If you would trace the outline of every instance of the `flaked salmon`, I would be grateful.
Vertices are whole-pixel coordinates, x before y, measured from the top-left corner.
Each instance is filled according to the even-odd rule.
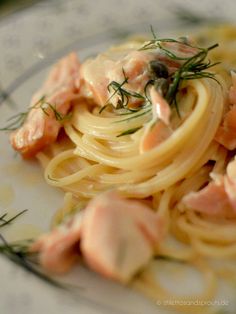
[[[21,153],[24,157],[28,158],[33,156],[45,147],[55,141],[62,126],[61,121],[70,109],[73,100],[77,98],[80,84],[79,75],[80,64],[76,54],[75,53],[71,53],[62,59],[54,66],[49,75],[42,88],[33,95],[30,106],[29,112],[22,127],[13,132],[9,138],[14,149]]]
[[[236,161],[235,159],[229,163],[227,167],[227,171],[225,175],[219,177],[211,182],[204,188],[197,192],[191,192],[182,198],[182,202],[186,207],[205,214],[210,216],[229,217],[236,217]]]
[[[144,203],[134,200],[130,200],[123,198],[117,193],[113,191],[108,191],[99,195],[89,202],[87,206],[83,212],[76,215],[69,224],[54,230],[50,233],[39,238],[33,245],[31,251],[38,251],[41,265],[47,270],[58,273],[62,273],[68,270],[78,258],[80,252],[91,269],[105,276],[121,282],[127,282],[133,277],[135,273],[144,267],[152,257],[157,246],[163,238],[164,232],[162,219]]]
[[[215,140],[225,147],[230,150],[234,150],[236,147],[236,74],[233,70],[231,73],[232,82],[232,86],[230,87],[229,94],[229,101],[231,105],[225,115],[222,123],[219,127],[215,136]]]

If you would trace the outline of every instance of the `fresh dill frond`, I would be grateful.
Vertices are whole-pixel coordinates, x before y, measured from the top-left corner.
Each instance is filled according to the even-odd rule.
[[[0,254],[4,255],[7,258],[11,261],[24,269],[30,273],[36,276],[42,280],[56,287],[63,289],[65,289],[65,286],[64,286],[52,278],[42,272],[35,266],[34,267],[35,261],[34,262],[35,254],[36,253],[31,253],[29,250],[29,246],[32,241],[32,240],[25,241],[11,244],[6,241],[4,237],[0,234],[0,239],[3,243],[0,247]]]
[[[151,104],[147,94],[146,87],[150,82],[146,84],[143,95],[134,91],[131,91],[123,86],[129,82],[129,80],[123,68],[122,70],[124,78],[122,82],[120,83],[113,81],[107,86],[108,91],[112,93],[104,106],[100,109],[99,114],[101,114],[108,106],[112,106],[116,112],[120,116],[129,116],[124,118],[113,123],[118,123],[126,121],[126,122],[141,116],[145,115],[151,111]],[[123,136],[132,134],[142,128],[141,126],[135,128],[129,129],[117,135],[118,138]],[[128,106],[131,97],[141,100],[141,104],[137,107],[133,108]],[[119,98],[116,106],[114,106],[109,102],[117,94]],[[139,111],[146,108],[148,108],[147,110]]]
[[[206,60],[209,51],[218,47],[218,43],[206,48],[198,47],[189,43],[186,37],[180,37],[179,39],[167,38],[158,38],[154,31],[153,27],[151,26],[151,31],[153,38],[144,44],[139,50],[154,50],[159,49],[162,54],[166,56],[167,59],[172,60],[178,64],[177,68],[173,73],[169,73],[165,63],[161,63],[158,58],[151,61],[148,68],[149,72],[149,79],[145,85],[143,92],[139,93],[128,90],[125,85],[129,83],[129,80],[123,68],[122,70],[124,77],[123,81],[120,83],[113,80],[107,87],[109,92],[113,91],[106,104],[101,108],[100,113],[110,105],[110,101],[115,95],[119,95],[116,107],[112,105],[118,115],[127,115],[129,116],[114,123],[128,121],[141,116],[150,112],[152,104],[149,94],[149,87],[154,86],[164,99],[168,102],[170,106],[175,106],[177,114],[181,119],[177,101],[177,95],[180,89],[180,86],[183,81],[205,78],[209,78],[214,80],[218,83],[214,73],[207,70],[218,64],[218,62],[213,63],[209,60]],[[183,46],[183,51],[190,51],[192,55],[180,53],[178,56],[178,50],[173,52],[168,44],[171,43]],[[141,100],[141,104],[133,109],[128,105],[131,97]],[[138,112],[146,106],[148,107],[147,111]],[[117,136],[119,137],[126,133],[126,130]]]
[[[43,101],[44,97],[43,95],[43,97],[39,99],[40,100],[36,102],[32,108],[29,108],[27,111],[18,113],[19,114],[14,115],[7,120],[8,121],[10,121],[8,125],[5,127],[0,129],[2,131],[13,131],[21,127],[25,122],[28,115],[30,111],[30,110],[34,108],[42,101]]]
[[[0,217],[0,227],[3,227],[11,223],[18,217],[25,213],[28,210],[27,209],[23,210],[12,217],[8,219],[7,220],[7,215],[9,214],[5,213],[1,216]]]
[[[13,131],[21,127],[24,123],[28,115],[28,111],[24,112],[21,112],[15,115],[14,115],[7,120],[8,122],[6,126],[2,128],[0,128],[0,131]]]
[[[140,127],[132,128],[125,131],[117,135],[116,137],[121,137],[126,135],[130,135],[136,132],[143,127],[141,125]]]
[[[42,110],[43,111],[45,115],[49,116],[49,114],[48,110],[51,110],[53,112],[54,116],[57,121],[62,122],[70,118],[71,117],[71,113],[63,115],[64,114],[61,114],[57,109],[56,111],[56,107],[52,105],[53,104],[47,102],[43,102],[40,106],[40,110],[41,108]]]
[[[149,105],[149,108],[148,109],[141,112],[138,111],[138,113],[134,113],[130,114],[128,118],[123,119],[115,121],[114,123],[119,123],[132,120],[147,114],[150,113],[151,113],[152,109]]]
[[[66,289],[66,287],[52,278],[42,272],[37,265],[37,253],[30,252],[29,248],[33,241],[32,239],[20,241],[12,243],[8,243],[1,233],[0,235],[0,240],[3,244],[0,244],[0,254],[4,256],[11,261],[42,280],[54,286],[59,288]],[[12,223],[16,219],[27,211],[27,209],[21,211],[12,217],[7,220],[7,213],[2,214],[0,217],[0,227],[3,227]]]
[[[34,105],[30,107],[27,111],[18,113],[19,114],[14,115],[8,119],[8,123],[5,127],[1,128],[0,127],[0,131],[13,131],[23,126],[29,114],[32,110],[42,110],[45,115],[49,116],[50,114],[50,110],[52,111],[56,120],[62,123],[63,122],[71,117],[71,113],[67,114],[62,114],[56,109],[56,105],[54,105],[46,101],[46,96],[42,96]]]
[[[57,121],[62,122],[65,120],[70,118],[71,117],[71,113],[63,115],[56,109],[56,105],[48,102],[46,101],[46,97],[44,94],[30,109],[30,110],[35,109],[41,109],[45,115],[49,116],[50,114],[50,110],[53,112],[54,116]]]
[[[144,44],[145,45],[139,49],[142,50],[158,49],[171,60],[179,62],[180,64],[179,68],[175,72],[170,75],[168,79],[169,83],[169,87],[167,91],[164,96],[168,103],[175,106],[179,116],[179,110],[176,97],[180,87],[180,84],[185,80],[189,80],[205,78],[209,78],[214,80],[219,83],[215,77],[214,73],[207,71],[207,70],[220,63],[213,63],[209,60],[205,61],[210,50],[215,49],[219,44],[215,44],[206,48],[198,47],[191,44],[184,38],[181,38],[178,40],[170,38],[158,38],[154,31],[151,27],[151,32],[154,38]],[[167,43],[175,43],[183,46],[192,50],[194,54],[192,56],[179,56],[164,45]],[[194,53],[194,49],[196,52]]]
[[[156,256],[155,259],[156,260],[161,260],[173,262],[178,263],[186,263],[186,261],[184,260],[178,259],[170,256],[164,255],[158,255],[160,256]]]
[[[189,80],[205,78],[210,78],[219,82],[215,78],[215,74],[211,72],[205,71],[205,70],[210,68],[214,66],[219,63],[204,62],[205,58],[206,58],[209,51],[219,46],[215,44],[207,48],[196,48],[199,50],[196,54],[189,58],[173,73],[172,77],[172,81],[170,85],[167,93],[165,97],[169,104],[176,103],[176,96],[178,92],[179,88],[181,82],[185,80]]]
[[[188,57],[181,57],[177,55],[171,51],[166,48],[165,48],[163,44],[168,43],[172,43],[181,44],[187,47],[192,48],[201,49],[198,47],[194,46],[190,44],[186,41],[185,37],[180,37],[179,40],[174,39],[170,38],[157,38],[152,28],[152,31],[153,39],[150,40],[142,46],[139,50],[139,51],[146,50],[152,50],[159,49],[165,53],[170,59],[178,61],[184,60],[188,60],[190,58]]]
[[[121,83],[115,82],[117,81],[112,81],[107,87],[108,92],[110,92],[111,87],[114,90],[111,96],[108,98],[107,103],[109,103],[112,98],[113,98],[115,94],[119,94],[121,97],[121,101],[124,102],[125,97],[122,91],[123,89],[122,90],[123,84],[124,86],[127,82],[128,84],[128,78],[126,76],[124,69],[122,69],[123,74],[124,78],[124,79]]]
[[[125,73],[124,69],[122,69],[124,80],[120,83],[119,83],[115,81],[110,82],[107,87],[109,94],[112,90],[112,93],[110,97],[108,99],[106,103],[102,108],[100,111],[100,114],[110,102],[111,99],[116,95],[120,96],[119,97],[116,107],[115,106],[116,109],[127,108],[130,98],[131,97],[145,101],[145,96],[141,95],[141,94],[124,88],[123,86],[128,83],[128,78]]]

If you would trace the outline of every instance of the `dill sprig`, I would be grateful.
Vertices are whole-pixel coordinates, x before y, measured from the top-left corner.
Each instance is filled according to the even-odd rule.
[[[27,116],[28,116],[28,111],[24,112],[21,112],[17,114],[12,116],[8,119],[7,120],[8,124],[5,127],[1,128],[0,127],[0,131],[11,131],[15,130],[19,128],[23,125],[25,121]]]
[[[35,256],[35,253],[33,253],[29,252],[29,246],[32,241],[33,240],[24,241],[16,243],[11,244],[6,241],[4,237],[0,234],[0,239],[3,243],[0,247],[0,254],[4,255],[7,258],[11,261],[37,277],[52,285],[59,288],[65,289],[65,287],[61,284],[50,277],[39,270],[38,270],[36,266],[32,265],[36,264],[34,260]]]
[[[207,48],[197,48],[200,50],[196,54],[186,60],[173,74],[171,78],[171,83],[168,90],[166,95],[166,99],[170,105],[176,100],[176,96],[179,89],[180,83],[185,80],[190,80],[204,78],[210,78],[215,80],[218,82],[215,78],[215,74],[211,72],[205,71],[219,63],[204,62],[205,58],[206,58],[209,51],[219,46],[215,44]]]
[[[0,127],[0,131],[13,131],[21,127],[25,122],[31,110],[36,110],[41,109],[45,115],[49,116],[50,115],[49,111],[51,110],[53,113],[56,120],[60,122],[64,122],[64,120],[68,119],[72,116],[70,114],[66,114],[64,115],[59,112],[54,105],[46,101],[46,97],[42,96],[34,105],[30,107],[27,111],[18,113],[19,114],[14,115],[8,119],[8,123],[5,127],[1,128]]]
[[[12,243],[8,243],[1,233],[0,236],[0,240],[3,244],[0,244],[0,253],[13,262],[18,265],[22,267],[26,270],[47,282],[57,287],[64,288],[61,284],[57,282],[36,268],[33,264],[36,264],[35,253],[29,251],[29,247],[33,240],[28,240]],[[0,227],[3,227],[12,223],[16,219],[27,211],[27,209],[21,211],[12,217],[8,219],[7,218],[8,213],[4,213],[4,214],[0,216]]]
[[[0,254],[4,256],[11,261],[42,280],[54,286],[59,288],[66,289],[66,287],[52,278],[42,272],[37,265],[37,253],[30,252],[29,248],[33,241],[32,239],[12,243],[8,243],[1,233],[0,236],[0,240],[3,244],[0,244]],[[1,221],[0,228],[10,224],[17,218],[26,212],[26,209],[21,211],[12,217],[7,220],[7,212],[0,216],[0,223]]]
[[[161,53],[165,55],[170,60],[177,62],[178,66],[175,72],[171,73],[168,73],[168,69],[162,61],[154,60],[149,63],[149,71],[150,77],[145,86],[143,92],[139,93],[127,89],[125,85],[129,83],[129,80],[123,68],[122,70],[124,78],[121,83],[113,81],[107,86],[108,90],[111,94],[106,104],[101,108],[100,113],[110,105],[110,100],[116,95],[118,95],[118,100],[116,106],[112,106],[118,115],[127,117],[114,123],[128,121],[150,113],[152,110],[152,103],[149,97],[149,88],[154,85],[156,88],[171,106],[175,106],[177,114],[181,119],[177,101],[177,95],[180,89],[180,86],[183,81],[205,78],[209,78],[214,80],[219,83],[215,77],[215,73],[208,71],[209,69],[218,64],[219,63],[213,63],[209,60],[205,61],[210,50],[211,50],[219,46],[215,44],[206,48],[198,47],[193,45],[188,42],[187,38],[183,37],[178,39],[166,38],[158,38],[151,25],[151,31],[153,38],[144,44],[139,50],[154,50],[159,49]],[[191,50],[191,56],[187,55],[179,54],[175,51],[168,49],[168,43],[180,45],[187,50]],[[141,100],[140,106],[134,108],[129,107],[129,102],[131,97]],[[134,133],[142,127],[131,128],[117,135],[117,137]]]
[[[40,106],[39,108],[43,111],[45,115],[49,116],[50,115],[48,111],[49,110],[51,110],[52,111],[54,115],[56,120],[60,122],[64,122],[63,121],[70,118],[71,116],[71,114],[64,114],[66,115],[61,114],[57,109],[56,111],[55,105],[54,107],[51,103],[44,101]]]
[[[129,82],[129,80],[125,72],[123,68],[122,71],[124,78],[122,82],[120,83],[113,81],[107,86],[108,91],[112,93],[104,106],[99,110],[100,115],[104,109],[105,110],[110,105],[115,109],[116,113],[120,116],[129,116],[124,118],[113,123],[118,123],[126,121],[126,122],[142,116],[147,114],[151,112],[151,102],[148,96],[148,92],[147,88],[152,80],[149,80],[146,84],[144,90],[143,95],[139,93],[132,91],[123,86]],[[133,108],[132,107],[128,107],[129,101],[131,97],[141,100],[141,104],[137,107]],[[132,134],[142,128],[141,126],[135,128],[129,129],[117,135],[119,137]],[[111,105],[111,104],[110,101],[117,94],[119,98],[116,106]],[[143,110],[140,112],[141,108]]]
[[[219,46],[217,43],[206,48],[199,47],[189,44],[187,40],[183,37],[178,40],[170,38],[165,38],[161,39],[156,36],[154,32],[151,26],[151,31],[154,37],[140,48],[140,50],[160,49],[169,59],[176,61],[181,63],[178,69],[168,77],[169,86],[165,94],[163,95],[164,97],[170,105],[174,105],[180,118],[179,108],[177,102],[177,94],[179,90],[180,85],[183,81],[197,79],[205,78],[209,78],[214,80],[219,83],[215,77],[214,73],[207,71],[207,70],[220,63],[218,62],[213,63],[209,60],[205,61],[209,52]],[[179,56],[175,53],[165,47],[165,43],[175,43],[192,49],[197,51],[191,56]]]
[[[171,256],[165,255],[157,255],[156,257],[155,255],[155,260],[160,260],[173,262],[178,263],[186,263],[186,261],[184,260],[179,259]]]
[[[116,110],[121,109],[125,109],[129,111],[130,112],[136,112],[137,110],[138,109],[127,108],[130,98],[131,97],[132,97],[143,100],[144,102],[147,98],[141,94],[124,88],[124,85],[128,83],[128,78],[123,68],[122,67],[122,71],[124,78],[124,80],[120,83],[119,83],[115,81],[110,82],[107,87],[108,92],[111,93],[111,94],[106,103],[100,110],[99,113],[102,113],[104,109],[106,109],[110,104],[110,100],[116,95],[120,96],[119,97],[117,104],[115,107]]]
[[[158,48],[164,52],[170,59],[178,61],[185,60],[189,59],[187,58],[189,57],[181,57],[177,55],[171,51],[164,47],[163,43],[180,43],[180,41],[172,39],[167,38],[165,39],[154,39],[149,41],[143,46],[139,49],[140,51],[145,50],[154,50]],[[186,44],[186,46],[193,48],[195,48],[190,45]],[[183,44],[182,41],[181,43]]]
[[[0,227],[3,227],[12,223],[15,219],[23,214],[28,210],[27,209],[23,210],[12,217],[8,219],[7,220],[7,215],[9,214],[5,213],[1,216],[0,217]]]
[[[117,121],[113,122],[116,123],[118,123],[132,120],[145,115],[149,113],[151,113],[152,109],[150,105],[142,108],[146,109],[142,111],[141,110],[141,109],[136,112],[130,112],[128,118],[121,119]]]
[[[143,127],[141,126],[138,127],[129,129],[117,135],[116,137],[121,137],[126,135],[130,135],[136,132]]]

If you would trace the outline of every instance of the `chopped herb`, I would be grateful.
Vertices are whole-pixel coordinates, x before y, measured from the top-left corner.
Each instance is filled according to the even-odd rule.
[[[205,61],[209,51],[219,46],[215,44],[207,48],[197,47],[190,44],[186,37],[180,37],[178,40],[170,38],[158,38],[151,25],[151,30],[153,38],[142,46],[139,50],[154,50],[158,49],[169,59],[177,62],[178,66],[176,70],[172,73],[170,73],[164,62],[156,60],[150,61],[148,67],[150,79],[147,82],[142,93],[138,93],[129,90],[124,86],[129,83],[129,79],[126,75],[124,69],[123,70],[124,80],[120,83],[113,80],[107,87],[109,92],[113,91],[106,104],[101,108],[100,113],[110,105],[110,99],[116,95],[119,95],[117,104],[114,108],[118,115],[130,115],[126,118],[115,122],[115,123],[127,121],[142,116],[151,112],[152,103],[148,92],[150,86],[154,86],[157,90],[166,100],[170,106],[175,106],[177,114],[180,118],[180,114],[177,102],[177,95],[180,88],[180,84],[184,81],[205,78],[209,78],[214,80],[219,83],[215,77],[214,73],[207,70],[218,64],[210,61]],[[167,49],[167,43],[175,43],[192,52],[190,56],[178,55],[177,53]],[[140,106],[133,109],[128,106],[131,97],[142,100]],[[140,127],[122,132],[121,134],[117,135],[119,137],[124,135],[133,133],[142,127]],[[141,110],[145,108],[148,110]]]
[[[31,242],[31,240],[26,241],[19,243],[9,244],[1,234],[0,235],[0,239],[3,243],[0,247],[0,253],[13,262],[28,271],[32,274],[36,275],[39,278],[45,281],[50,284],[59,288],[65,289],[65,287],[61,284],[45,274],[39,270],[38,270],[36,266],[32,265],[35,264],[33,257],[35,257],[34,253],[29,252],[29,245]]]
[[[100,113],[110,104],[110,100],[116,95],[120,96],[119,97],[117,104],[115,108],[116,109],[120,109],[124,108],[129,110],[130,111],[134,111],[130,108],[127,108],[127,106],[129,102],[130,97],[133,97],[145,101],[145,97],[139,93],[125,89],[123,86],[128,83],[128,78],[125,73],[124,69],[122,69],[123,74],[124,76],[124,80],[120,83],[113,81],[107,86],[109,92],[110,94],[113,89],[113,91],[111,95],[104,106],[101,109],[99,113]]]
[[[7,220],[6,218],[7,214],[8,213],[6,213],[1,216],[0,217],[0,222],[1,220],[0,227],[1,227],[5,226],[9,224],[13,221],[18,217],[20,216],[28,210],[26,209],[24,210],[23,210],[14,216]]]
[[[0,244],[0,254],[4,256],[12,262],[21,267],[26,271],[34,275],[40,279],[53,286],[65,290],[69,290],[77,288],[81,289],[81,287],[71,285],[67,283],[61,283],[55,280],[51,277],[46,274],[39,268],[37,260],[38,254],[29,250],[29,248],[33,241],[32,239],[12,243],[8,243],[1,233],[0,236],[0,240],[3,244]],[[9,224],[18,217],[28,210],[24,210],[7,220],[7,213],[4,213],[0,218],[1,223],[0,227],[2,227]]]
[[[179,68],[172,74],[168,76],[169,86],[167,92],[163,94],[164,97],[170,105],[174,105],[176,108],[178,114],[179,111],[176,98],[181,82],[185,80],[205,78],[210,78],[218,82],[215,77],[214,73],[206,71],[207,70],[218,64],[219,63],[211,63],[211,61],[204,61],[207,56],[209,51],[219,46],[215,44],[207,48],[196,47],[192,45],[187,42],[186,38],[181,38],[177,40],[169,38],[159,39],[155,34],[152,28],[153,39],[147,42],[140,50],[159,49],[169,58],[173,60],[181,62]],[[195,49],[196,53],[190,57],[186,56],[186,57],[181,56],[181,57],[164,47],[164,43],[175,43],[180,44],[188,48]]]
[[[197,49],[201,50],[191,57],[187,59],[173,75],[172,78],[172,83],[171,83],[168,91],[166,97],[166,99],[171,105],[175,98],[176,100],[177,91],[178,93],[180,83],[184,80],[195,79],[205,78],[209,78],[213,79],[217,81],[214,76],[214,73],[204,71],[214,66],[219,63],[203,62],[206,57],[209,51],[217,47],[218,45],[219,44],[215,44],[211,46],[207,48],[199,48]]]
[[[58,111],[57,111],[54,105],[49,103],[45,101],[45,96],[42,96],[35,104],[26,111],[25,112],[21,112],[15,115],[14,115],[7,120],[9,122],[5,127],[1,128],[0,127],[0,131],[13,131],[21,127],[25,122],[27,117],[31,110],[36,110],[41,109],[44,113],[45,115],[49,116],[49,112],[48,109],[52,111],[54,115],[56,120],[60,122],[64,122],[64,120],[68,119],[71,117],[71,113],[63,115]]]
[[[132,134],[136,132],[143,127],[138,127],[134,128],[127,130],[123,132],[116,136],[118,137],[122,137],[123,136]]]
[[[148,109],[144,110],[141,112],[136,113],[135,111],[135,113],[131,113],[128,118],[122,119],[115,122],[113,123],[118,123],[132,120],[133,119],[140,117],[149,113],[151,113],[152,109],[150,106],[147,106]]]
[[[49,109],[53,112],[53,113],[55,117],[56,120],[62,122],[65,120],[70,118],[71,116],[71,114],[66,114],[64,115],[62,114],[58,111],[56,109],[53,105],[47,102],[43,102],[43,103],[40,107],[45,114],[49,116],[48,108]]]
[[[187,261],[179,259],[169,256],[165,255],[159,255],[161,256],[156,256],[155,259],[158,260],[164,260],[172,262],[180,263],[184,263]]]
[[[5,127],[1,128],[0,127],[0,131],[12,131],[17,129],[21,127],[24,123],[28,114],[28,111],[24,112],[22,112],[18,114],[14,115],[7,120],[9,122]]]
[[[144,89],[144,95],[124,88],[124,85],[128,83],[128,78],[125,73],[124,68],[122,71],[124,76],[124,80],[120,83],[113,81],[107,86],[109,92],[113,91],[107,102],[101,109],[99,112],[100,114],[104,110],[111,105],[110,102],[111,98],[117,94],[119,97],[116,107],[114,107],[119,116],[128,115],[130,117],[123,119],[119,120],[113,123],[118,123],[131,120],[142,116],[147,114],[151,112],[151,104],[148,96],[146,87],[151,84],[151,80],[147,82],[147,83]],[[143,101],[141,105],[136,108],[132,108],[128,107],[128,104],[131,96],[135,98]],[[129,129],[117,135],[117,137],[126,136],[124,135],[132,134],[142,128],[141,126],[135,128]],[[145,109],[141,112],[138,112],[142,109]]]
[[[47,282],[53,285],[62,288],[64,287],[62,285],[46,275],[33,266],[35,263],[35,253],[29,252],[29,246],[32,242],[32,240],[28,240],[17,242],[11,244],[7,242],[5,238],[0,234],[0,240],[2,243],[0,246],[0,253],[13,262],[18,265],[22,267],[26,270],[32,273]],[[24,210],[7,220],[7,213],[4,213],[0,218],[1,223],[0,226],[1,227],[8,225],[18,217],[28,210]]]

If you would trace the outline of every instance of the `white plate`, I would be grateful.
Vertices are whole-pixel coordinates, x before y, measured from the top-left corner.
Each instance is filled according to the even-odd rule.
[[[199,4],[194,2],[178,1],[145,0],[144,2],[135,0],[122,0],[116,1],[102,0],[98,2],[82,0],[78,1],[51,0],[42,2],[30,8],[8,17],[0,21],[0,88],[2,92],[0,98],[0,126],[4,125],[6,119],[17,111],[22,111],[27,105],[32,94],[40,85],[50,65],[58,58],[72,50],[77,51],[81,59],[104,49],[114,43],[121,41],[123,36],[131,33],[148,32],[150,23],[157,31],[168,32],[172,29],[190,27],[177,17],[176,12],[183,12],[183,7],[202,18],[222,17],[233,22],[236,6],[234,1],[214,1],[214,9],[212,1],[203,1]],[[1,276],[0,313],[6,314],[16,313],[20,314],[41,313],[81,313],[85,314],[100,313],[168,313],[167,309],[160,308],[142,296],[133,292],[129,289],[108,281],[80,266],[75,269],[66,279],[80,287],[72,293],[66,293],[47,285],[1,257],[0,262]],[[51,188],[44,182],[41,170],[38,165],[33,162],[25,162],[13,152],[8,142],[8,135],[1,132],[0,137],[0,213],[8,212],[10,214],[25,209],[30,209],[11,226],[1,230],[5,237],[10,241],[37,234],[49,228],[50,218],[55,210],[62,204],[63,193]],[[219,298],[223,299],[228,293],[227,289],[219,293]],[[174,284],[179,281],[175,277]],[[231,299],[231,308],[234,308],[233,304]]]

